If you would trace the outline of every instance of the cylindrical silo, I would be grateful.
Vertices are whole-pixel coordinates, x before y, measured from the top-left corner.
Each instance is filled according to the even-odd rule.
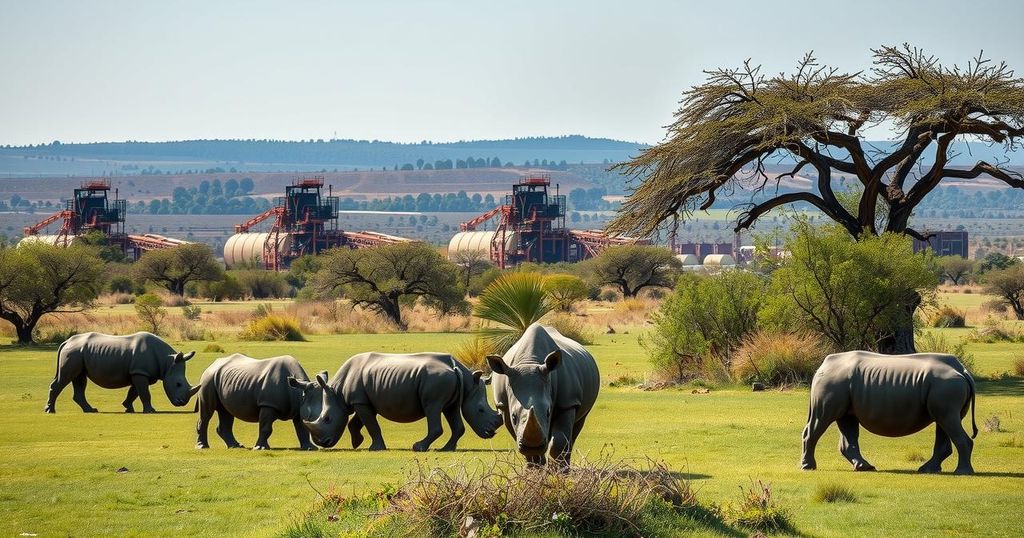
[[[265,246],[271,237],[270,233],[262,232],[260,233],[241,233],[235,234],[228,238],[224,247],[224,260],[226,267],[230,269],[235,266],[254,263],[261,267],[265,266],[268,262],[265,256]],[[291,235],[282,232],[278,237],[278,252],[287,252],[291,245]]]

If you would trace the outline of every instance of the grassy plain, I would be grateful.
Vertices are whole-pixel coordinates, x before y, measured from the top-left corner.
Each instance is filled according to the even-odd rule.
[[[382,424],[391,451],[380,453],[339,448],[311,453],[299,452],[291,425],[279,422],[268,453],[226,449],[211,432],[212,449],[194,450],[196,416],[189,408],[171,408],[159,385],[153,386],[158,415],[121,414],[124,391],[88,387],[89,400],[102,413],[85,416],[71,400],[70,387],[59,397],[56,416],[41,414],[54,367],[56,346],[21,348],[0,345],[0,534],[158,536],[172,535],[275,536],[306,515],[319,498],[313,488],[347,494],[368,493],[401,481],[417,460],[442,467],[491,460],[493,452],[513,448],[505,432],[488,441],[466,434],[457,453],[413,454],[408,448],[423,435],[424,424]],[[913,471],[931,453],[932,429],[907,438],[889,439],[866,434],[861,439],[865,455],[881,472],[867,474],[853,473],[837,451],[838,434],[833,427],[818,447],[818,472],[799,472],[800,435],[806,416],[806,389],[752,393],[746,387],[724,386],[702,395],[687,388],[649,392],[633,387],[609,387],[606,383],[621,378],[647,379],[652,375],[646,353],[637,340],[640,327],[616,327],[618,334],[601,334],[589,348],[599,362],[605,386],[577,447],[582,454],[611,453],[620,458],[650,456],[689,476],[702,501],[720,504],[737,501],[741,488],[756,478],[770,482],[780,504],[790,512],[797,531],[808,536],[887,535],[1019,535],[1019,523],[1009,515],[1020,511],[1024,484],[1024,380],[1005,377],[1016,357],[1024,356],[1024,343],[969,344],[980,380],[977,414],[980,432],[976,441],[974,477],[922,476]],[[309,373],[335,370],[347,356],[366,350],[405,352],[428,350],[449,351],[470,336],[458,333],[406,333],[402,334],[311,335],[308,342],[282,343],[218,340],[227,353],[242,352],[258,358],[290,353],[300,359]],[[812,499],[821,484],[846,485],[859,497],[855,503],[821,503]],[[200,351],[188,367],[191,381],[221,353],[202,352],[209,342],[173,342],[179,349]],[[941,294],[940,299],[974,311],[982,302],[981,295]],[[252,310],[255,303],[201,304],[205,312]],[[256,425],[236,422],[236,436],[249,446],[256,438]],[[934,329],[955,342],[969,334],[969,329]],[[95,315],[131,313],[128,304],[96,310]],[[699,527],[697,533],[738,535],[743,532]],[[984,421],[998,416],[1001,431],[984,431]],[[590,316],[611,314],[594,307]]]

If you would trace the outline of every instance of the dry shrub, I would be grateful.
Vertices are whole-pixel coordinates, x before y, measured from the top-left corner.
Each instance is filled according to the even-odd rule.
[[[941,305],[930,318],[929,323],[932,327],[939,328],[961,328],[966,327],[966,312],[952,307],[948,305]]]
[[[853,490],[846,486],[835,482],[831,482],[818,485],[812,497],[815,502],[834,503],[853,503],[857,501],[857,497]]]
[[[473,337],[462,341],[451,351],[451,354],[470,369],[489,370],[486,359],[488,355],[495,354],[495,348],[487,341],[478,337]]]
[[[1008,310],[1008,305],[1000,299],[991,299],[982,303],[980,308],[982,312],[992,315],[1004,316]]]
[[[590,328],[586,327],[580,319],[574,316],[566,314],[555,314],[544,321],[544,324],[553,327],[564,336],[584,345],[588,345],[592,344],[594,339],[593,332]]]
[[[1024,332],[1015,329],[1002,326],[998,319],[990,318],[985,321],[985,326],[971,331],[965,338],[966,341],[978,343],[1020,342],[1024,342]]]
[[[579,458],[569,470],[561,471],[548,467],[525,466],[517,454],[507,453],[496,457],[494,461],[480,461],[475,467],[460,462],[445,468],[431,468],[419,461],[406,482],[391,498],[381,517],[399,524],[411,534],[438,536],[465,535],[470,526],[480,535],[513,535],[525,532],[549,535],[574,535],[643,536],[652,516],[699,507],[690,483],[679,478],[662,464],[647,459],[637,464],[607,457],[592,463]]]
[[[1001,421],[999,415],[991,415],[990,417],[986,418],[983,424],[983,428],[985,432],[991,433],[995,433],[1003,431],[1001,427]]]
[[[733,353],[730,370],[734,379],[743,382],[759,381],[769,385],[779,386],[809,382],[827,354],[828,345],[817,336],[810,334],[780,333],[759,331],[745,339]]]
[[[218,344],[212,343],[207,345],[202,351],[205,353],[224,353],[225,349]]]
[[[739,503],[726,505],[725,511],[728,520],[739,526],[766,532],[786,532],[794,530],[788,512],[777,505],[773,497],[771,485],[760,480],[752,480],[749,488],[740,487],[741,493]]]
[[[96,304],[105,306],[127,304],[134,303],[136,296],[129,293],[110,293],[101,296],[97,299]]]
[[[974,371],[975,365],[975,359],[974,355],[966,350],[966,341],[962,341],[956,344],[952,344],[944,335],[936,332],[928,332],[918,336],[915,340],[915,346],[918,352],[947,354],[955,356],[968,371]]]
[[[252,320],[238,337],[243,340],[266,341],[305,341],[298,322],[295,318],[279,314],[269,313],[262,317]]]
[[[1024,437],[1015,434],[1013,435],[1001,440],[997,443],[999,447],[1010,448],[1024,448]]]
[[[1024,356],[1019,356],[1014,359],[1013,366],[1013,371],[1016,376],[1020,377],[1024,377]]]
[[[927,459],[925,455],[921,450],[917,449],[910,449],[905,452],[904,457],[905,460],[912,463],[923,462]]]
[[[190,304],[184,296],[179,295],[162,290],[156,291],[153,293],[161,299],[163,306],[170,307],[179,307],[186,306]]]

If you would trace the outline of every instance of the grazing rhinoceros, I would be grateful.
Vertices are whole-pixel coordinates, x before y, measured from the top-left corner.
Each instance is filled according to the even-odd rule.
[[[535,323],[528,327],[521,338],[502,356],[488,356],[488,362],[495,375],[492,384],[495,402],[508,430],[516,440],[518,449],[530,463],[544,464],[546,452],[563,466],[568,466],[573,446],[597,398],[600,385],[600,375],[594,358],[578,343],[560,334],[557,330]]]
[[[451,437],[441,450],[455,450],[458,441],[465,431],[463,416],[476,434],[483,438],[493,438],[502,419],[488,404],[481,371],[472,371],[450,355],[440,353],[388,354],[371,352],[355,355],[345,362],[329,382],[325,371],[315,376],[316,383],[292,381],[293,385],[303,389],[301,416],[315,443],[329,448],[339,442],[347,421],[354,449],[364,441],[360,431],[364,424],[371,439],[370,451],[387,449],[376,418],[378,414],[393,422],[408,423],[427,418],[427,436],[413,445],[413,451],[425,451],[443,433],[441,418],[443,414],[451,429]],[[348,418],[354,411],[355,417],[348,423]]]
[[[315,446],[311,444],[308,431],[304,428],[299,417],[299,409],[302,397],[301,392],[292,387],[292,380],[306,382],[309,378],[296,359],[290,356],[282,356],[259,360],[237,353],[230,356],[217,359],[203,373],[200,383],[201,389],[198,394],[197,449],[209,448],[207,433],[210,420],[216,410],[219,423],[216,431],[229,448],[244,448],[233,436],[232,427],[234,418],[259,424],[259,437],[252,449],[257,450],[269,449],[268,441],[275,420],[292,420],[302,450],[316,450]]]
[[[86,413],[98,411],[86,401],[85,390],[88,379],[105,388],[117,388],[130,387],[123,405],[126,412],[134,412],[133,403],[137,396],[141,401],[144,413],[153,413],[149,386],[161,379],[168,398],[174,406],[184,406],[200,387],[190,387],[185,375],[185,363],[195,355],[194,351],[182,355],[153,333],[141,332],[124,336],[116,336],[90,332],[70,337],[59,346],[55,378],[51,384],[45,412],[55,413],[55,399],[69,382],[73,384],[73,399]]]
[[[860,424],[872,433],[890,437],[906,436],[918,432],[932,423],[937,423],[933,456],[919,468],[920,472],[939,473],[943,461],[952,454],[951,443],[956,446],[960,458],[955,474],[972,474],[971,455],[977,429],[974,419],[975,382],[955,356],[940,354],[884,355],[862,351],[851,351],[827,356],[813,378],[811,386],[808,422],[803,432],[803,453],[801,465],[802,469],[816,469],[814,453],[817,441],[832,422],[837,422],[840,432],[840,451],[851,463],[855,471],[872,471],[876,469],[861,456],[858,438]],[[969,437],[960,423],[971,406],[973,435]]]

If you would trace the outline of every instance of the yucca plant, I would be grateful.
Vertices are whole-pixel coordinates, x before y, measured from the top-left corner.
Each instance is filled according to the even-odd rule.
[[[538,321],[552,309],[544,290],[545,279],[543,275],[531,272],[512,272],[504,275],[496,280],[484,290],[474,310],[475,317],[494,323],[481,326],[477,334],[492,345],[496,352],[503,353],[511,347],[531,324]]]

